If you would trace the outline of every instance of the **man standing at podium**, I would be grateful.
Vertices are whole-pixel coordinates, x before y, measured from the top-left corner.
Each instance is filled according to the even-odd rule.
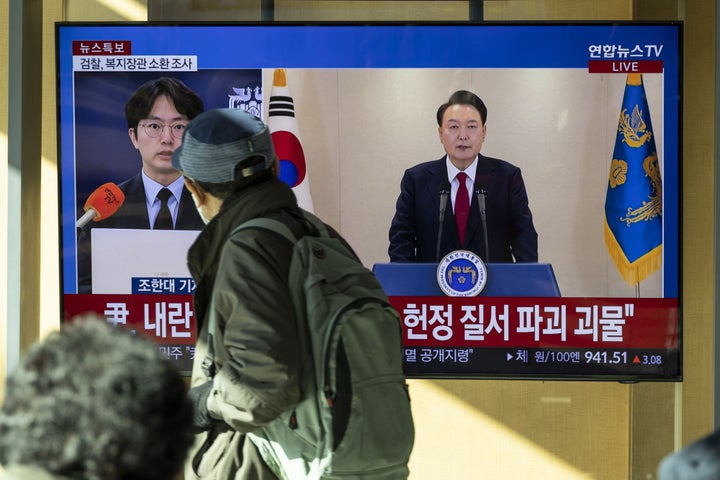
[[[538,262],[538,243],[523,179],[519,168],[503,160],[482,156],[480,151],[485,139],[487,110],[482,100],[472,92],[461,90],[452,94],[448,101],[438,108],[437,117],[439,137],[446,153],[443,158],[419,164],[406,170],[401,182],[401,191],[396,204],[396,210],[389,232],[390,245],[388,250],[391,262],[414,262],[437,263],[448,253],[455,250],[471,250],[488,263]]]

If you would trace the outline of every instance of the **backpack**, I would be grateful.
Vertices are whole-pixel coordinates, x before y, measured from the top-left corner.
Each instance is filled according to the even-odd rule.
[[[409,473],[407,465],[414,441],[414,430],[408,390],[402,366],[401,319],[372,272],[364,266],[342,240],[330,237],[323,221],[303,210],[304,217],[319,234],[296,237],[290,228],[281,221],[269,218],[252,219],[237,227],[232,233],[249,228],[263,228],[278,233],[294,243],[288,281],[296,313],[305,362],[302,372],[300,401],[293,410],[285,413],[269,424],[248,434],[270,468],[282,479],[362,479],[385,480],[406,479]]]

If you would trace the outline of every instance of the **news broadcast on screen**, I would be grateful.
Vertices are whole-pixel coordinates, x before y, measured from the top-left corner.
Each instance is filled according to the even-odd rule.
[[[188,271],[186,254],[203,227],[190,198],[178,202],[174,228],[161,229],[151,223],[159,212],[136,195],[153,168],[164,168],[147,159],[139,134],[180,142],[182,122],[165,123],[137,117],[144,93],[165,84],[178,91],[177,111],[197,112],[217,108],[242,108],[268,123],[280,165],[279,176],[293,188],[300,206],[325,218],[350,242],[365,266],[373,269],[402,322],[404,367],[408,377],[626,381],[682,381],[681,248],[680,239],[682,24],[678,22],[295,23],[62,23],[56,23],[62,309],[65,320],[88,311],[98,312],[112,324],[152,337],[184,372],[191,369],[196,335],[192,299],[195,284]],[[456,90],[474,91],[487,105],[486,137],[480,154],[507,160],[521,169],[538,241],[538,262],[484,262],[482,253],[459,249],[430,262],[392,262],[388,257],[388,235],[404,172],[419,163],[443,157],[435,111]],[[471,199],[485,219],[485,186],[477,184]],[[483,222],[486,240],[500,234]],[[448,202],[442,188],[433,202]]]

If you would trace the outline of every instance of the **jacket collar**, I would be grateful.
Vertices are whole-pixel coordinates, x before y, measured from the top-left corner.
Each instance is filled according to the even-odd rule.
[[[270,212],[281,209],[296,207],[297,201],[290,187],[275,176],[268,180],[249,186],[225,200],[218,214],[205,226],[200,234],[188,251],[188,266],[193,277],[198,283],[207,277],[208,270],[217,264],[224,244],[233,230],[238,226],[250,219],[266,215]]]

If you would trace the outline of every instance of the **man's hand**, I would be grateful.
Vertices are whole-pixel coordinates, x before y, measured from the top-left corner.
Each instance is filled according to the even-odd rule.
[[[197,433],[208,430],[212,427],[215,422],[209,415],[207,404],[207,400],[213,387],[213,381],[207,381],[207,382],[192,388],[188,391],[188,395],[193,405],[194,413],[194,424],[196,432]]]

